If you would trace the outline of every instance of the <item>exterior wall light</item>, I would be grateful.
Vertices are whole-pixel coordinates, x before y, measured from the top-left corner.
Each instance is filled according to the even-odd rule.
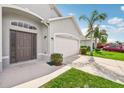
[[[44,36],[44,39],[48,38],[46,37],[48,36]]]
[[[55,38],[51,37],[52,40],[55,40],[53,39]]]

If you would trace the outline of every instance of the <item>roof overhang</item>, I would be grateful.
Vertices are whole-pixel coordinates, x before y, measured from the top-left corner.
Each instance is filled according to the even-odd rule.
[[[52,9],[54,9],[54,11],[59,15],[57,16],[62,17],[62,15],[58,9],[55,4],[49,4]]]
[[[4,4],[2,4],[1,7],[4,8],[9,8],[18,10],[31,15],[38,19],[39,21],[47,26],[48,26],[46,22],[42,17],[35,13],[31,11],[27,8],[23,8],[16,5]]]

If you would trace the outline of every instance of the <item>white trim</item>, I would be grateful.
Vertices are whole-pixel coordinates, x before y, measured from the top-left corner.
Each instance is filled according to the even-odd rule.
[[[19,32],[24,32],[37,34],[39,33],[37,31],[39,30],[31,30],[27,29],[27,30],[24,28],[13,26],[12,26],[8,29],[11,30],[15,30]]]
[[[48,27],[48,25],[45,20],[45,19],[40,16],[37,14],[31,11],[27,8],[23,8],[16,5],[15,5],[1,4],[3,5],[1,5],[4,9],[4,7],[7,8],[11,8],[19,10],[25,12],[38,18],[40,21],[42,23]]]
[[[24,12],[28,13],[42,20],[44,20],[42,17],[31,11],[29,9],[20,7],[16,5],[14,5],[2,4],[1,6],[3,7],[16,9],[19,10],[23,11]]]
[[[61,18],[62,16],[62,14],[61,13],[55,5],[54,8],[54,9]]]
[[[54,9],[54,10],[57,14],[58,16],[62,17],[62,15],[60,11],[58,9],[55,4],[50,4],[48,5],[52,8],[50,9]]]
[[[38,53],[37,55],[41,55],[48,56],[49,54],[42,53]],[[2,56],[2,59],[9,59],[9,56]]]
[[[49,56],[49,54],[41,53],[36,54],[39,55]],[[9,56],[2,56],[2,59],[9,59]]]
[[[0,5],[0,62],[2,62],[2,7]],[[0,67],[0,73],[1,71],[1,65]]]
[[[3,56],[2,59],[9,59],[9,56]]]
[[[65,17],[59,17],[51,18],[50,17],[49,22],[60,20],[71,18],[73,17],[71,16],[67,16]]]
[[[51,45],[52,47],[51,42],[51,33],[50,26],[49,24],[48,30],[49,40],[48,38],[49,42],[49,54],[50,56],[52,52],[50,51],[52,50],[51,47],[52,49]]]
[[[78,40],[80,40],[77,36],[67,33],[54,33],[54,37],[55,39],[56,35],[61,35],[70,36]]]
[[[75,39],[78,40],[79,44],[79,49],[80,47],[80,39],[77,37],[71,34],[67,33],[54,33],[54,37],[53,48],[53,52],[55,52],[55,40],[57,35],[63,35],[70,36]]]

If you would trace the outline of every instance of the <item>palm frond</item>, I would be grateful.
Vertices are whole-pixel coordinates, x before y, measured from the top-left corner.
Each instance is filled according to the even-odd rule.
[[[98,14],[99,14],[97,10],[94,10],[91,14],[91,15],[90,19],[92,24],[94,23],[94,20]]]
[[[93,33],[92,31],[89,31],[86,35],[85,37],[88,38],[90,38]]]
[[[95,27],[94,32],[94,38],[98,38],[100,34],[99,27]]]
[[[107,17],[108,16],[104,13],[102,13],[98,15],[94,18],[93,22],[100,21],[100,22],[106,19]]]
[[[86,20],[88,18],[84,15],[83,15],[79,17],[79,20]]]

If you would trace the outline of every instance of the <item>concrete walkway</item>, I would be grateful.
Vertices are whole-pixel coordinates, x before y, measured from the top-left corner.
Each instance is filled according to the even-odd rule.
[[[58,76],[68,70],[72,68],[73,67],[86,72],[102,77],[113,81],[119,83],[124,84],[124,72],[123,74],[124,68],[124,63],[123,61],[119,61],[115,60],[107,59],[97,57],[93,57],[95,58],[95,62],[93,63],[89,63],[89,61],[88,61],[90,57],[89,56],[85,56],[79,55],[80,56],[75,56],[68,58],[65,60],[63,61],[67,64],[67,63],[71,63],[69,64],[65,66],[60,69],[59,69],[48,75],[38,78],[22,84],[16,86],[13,88],[19,88],[21,87],[26,88],[33,87],[31,88],[35,87],[35,88],[40,86],[44,84]]]
[[[38,88],[43,85],[50,81],[51,80],[57,77],[63,73],[69,70],[70,68],[71,70],[71,67],[67,65],[68,66],[65,66],[55,71],[54,72],[44,76],[38,78],[27,82],[21,84],[13,87],[11,88]]]
[[[19,84],[35,79],[51,73],[59,69],[65,65],[61,66],[51,66],[49,65],[45,62],[42,61],[36,62],[37,61],[33,62],[21,64],[14,66],[9,67],[5,69],[4,70],[1,74],[0,72],[0,85],[1,89],[3,87],[7,88],[8,87],[12,87]]]
[[[116,82],[124,84],[124,61],[120,61],[108,59],[96,57],[94,57],[95,61],[94,63],[89,63],[89,61],[88,61],[90,57],[88,56],[80,56],[80,58],[74,61],[71,66],[81,70],[92,74],[97,75],[102,77],[113,81]]]
[[[48,66],[47,61],[43,60],[42,61],[38,60],[34,60],[20,63],[10,65],[10,66],[3,69],[5,70],[1,73],[0,74],[0,88],[5,87],[5,88],[12,87],[25,83],[27,84],[25,85],[30,85],[25,82],[29,82],[38,78],[40,78],[44,76],[50,76],[48,75],[60,69],[63,68],[63,70],[61,71],[65,71],[64,68],[63,67],[67,65],[67,64],[71,64],[74,60],[80,57],[81,56],[75,55],[73,56],[71,56],[64,59],[63,64],[62,66],[57,66],[49,65]],[[54,76],[49,77],[51,78],[45,79],[48,80],[53,77],[56,77]],[[40,84],[44,83],[41,81],[42,83]],[[36,85],[32,86],[33,87]],[[45,82],[47,81],[43,81]],[[68,70],[68,67],[67,68]]]
[[[88,61],[90,57],[89,56],[79,55],[80,56],[75,56],[69,57],[65,59],[64,60],[64,65],[60,66],[51,66],[49,65],[45,62],[40,61],[28,62],[22,64],[12,65],[4,70],[1,74],[0,72],[0,87],[35,87],[39,87],[40,83],[41,85],[47,82],[68,70],[72,67],[76,68],[89,73],[111,80],[115,82],[124,84],[124,61],[119,61],[115,60],[107,59],[97,57],[93,57],[95,58],[95,62],[93,63],[89,63],[89,61]]]

